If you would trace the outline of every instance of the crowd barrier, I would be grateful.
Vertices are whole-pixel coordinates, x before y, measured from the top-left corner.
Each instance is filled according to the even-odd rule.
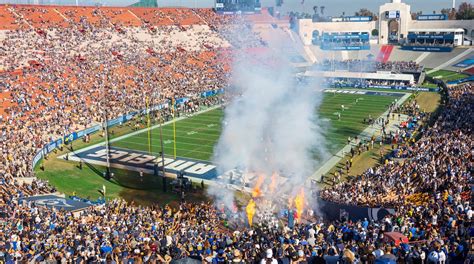
[[[340,221],[344,219],[347,220],[356,221],[366,219],[370,221],[380,221],[387,215],[395,213],[395,209],[391,208],[373,207],[365,207],[354,205],[349,205],[332,202],[323,200],[318,197],[317,202],[319,208],[327,220],[331,220]]]
[[[321,46],[320,46],[322,50],[370,50],[370,45],[366,45],[350,46],[341,46],[327,45],[321,44]]]
[[[372,85],[352,84],[343,83],[345,84],[340,84],[334,83],[336,84],[330,84],[329,86],[337,88],[355,88],[366,89],[370,88],[381,89],[404,90],[409,91],[421,91],[438,92],[440,88],[419,87],[402,86],[390,85]]]

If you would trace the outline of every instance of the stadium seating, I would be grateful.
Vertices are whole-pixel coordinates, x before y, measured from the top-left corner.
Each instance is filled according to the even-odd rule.
[[[255,216],[260,224],[249,227],[244,212],[207,203],[182,202],[178,207],[140,207],[118,199],[77,212],[46,209],[62,201],[56,198],[52,203],[24,202],[27,197],[57,192],[48,182],[36,179],[32,160],[50,142],[65,135],[128,113],[145,109],[147,95],[156,94],[156,103],[166,104],[172,98],[188,97],[192,102],[204,103],[200,93],[220,89],[228,85],[234,49],[243,49],[255,53],[255,60],[264,55],[273,34],[285,36],[286,28],[263,25],[256,31],[247,18],[235,16],[221,17],[207,9],[179,9],[114,8],[0,5],[0,29],[9,31],[1,32],[0,70],[0,263],[145,263],[169,263],[173,260],[196,259],[205,263],[274,263],[278,260],[297,263],[319,261],[352,263],[365,261],[369,263],[416,263],[426,259],[436,264],[447,259],[452,263],[463,263],[467,258],[473,212],[470,206],[472,177],[472,143],[474,85],[465,84],[443,89],[443,107],[437,115],[430,116],[422,111],[416,101],[399,108],[392,104],[388,116],[375,122],[386,123],[392,113],[408,114],[409,122],[393,134],[384,133],[382,141],[393,146],[391,158],[344,183],[334,177],[326,188],[312,190],[319,198],[342,205],[356,205],[367,211],[367,207],[393,207],[393,212],[380,219],[363,219],[348,222],[342,210],[340,221],[329,221],[314,214],[313,208],[307,208],[292,225],[265,214]],[[382,46],[377,61],[380,68],[395,71],[406,68],[418,71],[419,64],[390,62],[393,46]],[[369,149],[369,142],[358,141],[352,155],[359,155]],[[255,14],[248,19],[260,23],[270,20],[265,11],[262,18]],[[388,241],[391,232],[397,232],[398,240]],[[285,211],[288,220],[296,215]],[[430,57],[426,57],[428,64],[436,62]],[[429,120],[433,120],[433,126],[426,126]]]

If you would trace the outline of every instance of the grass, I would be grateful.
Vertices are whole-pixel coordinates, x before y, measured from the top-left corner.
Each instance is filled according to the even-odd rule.
[[[439,106],[441,100],[441,96],[439,93],[425,92],[420,92],[415,96],[414,100],[416,100],[418,105],[419,105],[421,110],[430,113],[434,112]]]
[[[452,71],[444,70],[438,70],[436,71],[426,75],[428,75],[428,76],[445,81],[445,82],[450,81],[461,79],[468,77],[468,75]]]
[[[82,171],[78,166],[78,163],[55,158],[51,158],[45,161],[45,170],[36,169],[36,173],[37,177],[48,180],[51,185],[55,186],[57,190],[68,195],[76,194],[81,197],[95,200],[101,196],[99,192],[103,185],[107,187],[106,199],[122,198],[130,202],[143,205],[149,205],[157,203],[161,205],[170,204],[180,199],[179,195],[171,191],[170,179],[167,182],[167,192],[162,192],[162,178],[149,175],[145,175],[142,184],[139,188],[134,188],[128,184],[125,178],[138,177],[138,173],[129,171],[114,169],[114,173],[118,176],[117,181],[113,180],[109,181],[97,173],[105,171],[105,167],[99,166],[89,166],[83,165]],[[186,198],[195,201],[205,200],[209,199],[198,189],[201,187],[196,187],[197,191],[187,194]],[[129,186],[124,188],[124,184]],[[195,186],[200,185],[197,182]]]
[[[319,186],[324,187],[331,186],[332,182],[332,178],[334,177],[336,171],[342,168],[343,172],[341,179],[343,181],[361,174],[371,167],[374,167],[380,164],[381,158],[380,154],[381,148],[385,154],[390,148],[389,144],[380,146],[380,144],[374,144],[374,148],[367,151],[363,152],[359,155],[355,155],[352,159],[353,161],[353,165],[347,174],[345,167],[345,161],[351,159],[351,155],[349,154],[342,158],[340,162],[336,165],[326,174],[326,178],[324,180]]]
[[[438,85],[427,81],[424,81],[422,85],[421,86],[421,87],[432,88],[438,88]]]
[[[353,159],[353,165],[347,174],[345,170],[345,164],[346,160],[350,160],[350,154],[341,159],[341,161],[330,170],[327,174],[328,177],[320,184],[323,187],[330,185],[332,177],[334,177],[334,173],[340,169],[343,169],[343,175],[341,179],[343,181],[347,179],[361,174],[371,167],[373,167],[380,164],[381,160],[381,151],[387,154],[390,150],[391,146],[387,144],[380,146],[380,144],[374,144],[374,148],[362,153],[359,155],[355,155]],[[416,100],[421,110],[431,114],[436,111],[440,105],[441,100],[441,96],[439,93],[427,92],[416,92],[403,104],[408,104],[411,100]]]
[[[44,162],[45,172],[36,167],[37,177],[48,180],[59,191],[70,195],[74,193],[80,196],[95,199],[100,195],[98,191],[104,184],[107,189],[107,198],[123,198],[127,200],[146,205],[152,203],[164,204],[179,200],[178,196],[170,191],[163,193],[161,178],[146,174],[140,186],[136,186],[137,172],[114,170],[119,181],[109,181],[103,178],[101,174],[106,168],[99,166],[88,166],[84,165],[82,171],[77,167],[77,163],[58,159],[55,157],[67,152],[66,149],[51,154],[49,159]],[[362,121],[369,116],[377,117],[386,110],[389,104],[399,97],[391,96],[340,94],[326,93],[318,112],[327,128],[325,132],[328,146],[331,152],[336,153],[346,142],[348,136],[353,137],[359,134],[366,126]],[[179,157],[203,160],[210,160],[213,153],[213,148],[219,137],[221,129],[221,123],[224,113],[222,109],[215,109],[176,122],[176,150]],[[138,150],[148,151],[148,132],[143,132],[113,143],[111,146]],[[163,126],[163,137],[166,155],[172,156],[174,148],[173,135],[173,128],[170,124]],[[130,133],[134,122],[129,124],[113,128],[113,138]],[[157,153],[161,150],[159,139],[159,130],[154,128],[151,132],[152,138],[152,152]],[[103,141],[102,137],[97,134],[92,136],[91,143],[87,144],[80,141],[74,142],[74,149],[79,149],[87,145]],[[195,201],[208,199],[198,185],[197,190],[186,198]],[[337,112],[341,113],[341,119],[338,121]],[[341,111],[341,105],[344,105],[347,110]],[[141,128],[145,127],[142,123]]]
[[[331,151],[336,152],[344,145],[348,137],[358,135],[366,126],[363,122],[363,118],[373,117],[377,117],[386,110],[389,104],[399,97],[391,96],[361,95],[340,94],[325,94],[324,100],[318,112],[325,122],[323,123],[327,126],[326,135],[328,142],[328,146]],[[216,109],[211,111],[204,113],[176,122],[176,155],[179,157],[208,161],[212,158],[214,146],[219,138],[222,127],[221,124],[224,113],[222,109]],[[111,144],[115,147],[145,151],[149,151],[148,136],[148,132],[143,132]],[[166,125],[162,127],[165,156],[174,156],[174,138],[172,125]],[[152,130],[151,137],[151,152],[157,154],[161,151],[161,147],[159,139],[159,128]],[[350,109],[341,112],[341,104]],[[341,113],[341,120],[338,120],[337,113]],[[354,102],[358,99],[357,104]]]

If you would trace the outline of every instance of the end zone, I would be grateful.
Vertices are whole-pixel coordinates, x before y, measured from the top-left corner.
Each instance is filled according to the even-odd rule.
[[[139,172],[142,171],[145,173],[154,175],[159,173],[162,168],[162,161],[161,157],[152,155],[142,151],[111,147],[110,150],[110,166],[114,168],[123,169]],[[164,157],[165,172],[176,175],[178,172],[182,172],[186,176],[199,180],[211,180],[217,178],[217,171],[215,166],[208,162],[189,159]],[[86,148],[57,157],[60,159],[65,159],[68,154],[68,160],[77,161],[82,161],[91,164],[102,166],[107,166],[107,152],[105,146],[99,145],[92,148]]]

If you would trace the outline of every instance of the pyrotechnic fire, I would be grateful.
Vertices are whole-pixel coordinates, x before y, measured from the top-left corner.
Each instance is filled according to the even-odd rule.
[[[252,196],[253,198],[260,197],[262,194],[261,190],[261,186],[263,183],[265,178],[263,174],[259,174],[258,178],[252,191]]]
[[[300,218],[302,214],[304,206],[304,190],[302,187],[300,191],[297,195],[294,201],[295,201],[295,204],[297,212],[297,218]]]
[[[256,205],[253,199],[250,199],[250,200],[247,206],[246,207],[246,211],[248,219],[248,222],[250,226],[252,226],[253,220],[254,214],[255,216],[255,211]]]
[[[277,176],[276,172],[274,172],[271,177],[271,183],[269,187],[270,190],[273,194],[276,189],[277,181]]]

